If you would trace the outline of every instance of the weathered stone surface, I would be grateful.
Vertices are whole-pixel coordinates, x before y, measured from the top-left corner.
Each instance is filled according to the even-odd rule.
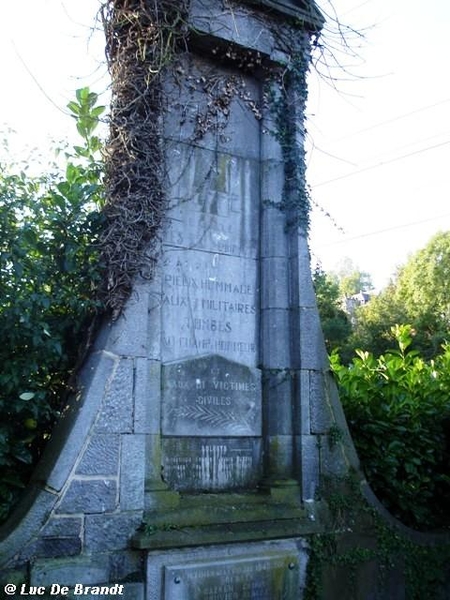
[[[103,555],[54,560],[50,561],[42,559],[36,560],[32,566],[30,578],[30,584],[36,586],[44,586],[49,588],[54,583],[58,583],[65,586],[72,586],[78,583],[89,584],[96,584],[108,581],[109,573],[109,557],[105,554]]]
[[[293,421],[294,413],[292,406],[294,396],[295,384],[292,373],[287,370],[275,370],[274,372],[270,372],[264,376],[264,408],[265,418],[267,425],[267,433],[270,435],[288,435],[293,433]]]
[[[109,512],[115,509],[117,505],[117,483],[115,479],[110,479],[104,478],[100,480],[87,480],[73,479],[70,485],[57,509],[57,512],[66,514],[75,513],[98,513]]]
[[[149,321],[148,317],[149,305],[149,286],[137,281],[132,294],[123,312],[117,320],[112,323],[105,324],[100,333],[96,341],[95,348],[104,349],[119,356],[137,357],[138,356],[145,357],[149,355]]]
[[[12,516],[1,528],[1,534],[4,536],[0,547],[0,571],[4,569],[12,563],[17,565],[16,556],[18,552],[26,547],[29,543],[36,535],[49,516],[57,501],[57,494],[31,486],[29,486],[27,494],[18,505],[17,509]]]
[[[297,446],[301,453],[301,478],[302,494],[303,500],[308,501],[316,499],[320,481],[320,466],[319,449],[318,445],[320,440],[318,436],[310,435],[311,436],[304,435],[297,438]]]
[[[77,556],[81,553],[82,546],[80,537],[47,537],[45,538],[41,538],[26,547],[21,554],[21,560],[27,560],[39,558],[55,558],[62,557]]]
[[[206,549],[191,549],[186,551],[155,553],[149,553],[147,568],[147,600],[160,600],[164,588],[166,600],[209,600],[213,598],[238,598],[244,600],[256,599],[261,600],[272,600],[284,598],[288,600],[299,600],[302,596],[301,576],[303,575],[306,562],[306,552],[300,541],[287,541],[266,542],[254,544],[225,546]]]
[[[145,461],[145,450],[146,440],[144,435],[133,434],[135,435],[122,435],[122,441],[120,475],[120,509],[125,511],[138,509],[142,509],[144,502]]]
[[[125,580],[130,581],[144,581],[144,563],[142,555],[131,550],[127,549],[110,555],[110,581],[117,582]]]
[[[119,453],[119,436],[116,434],[96,434],[91,439],[80,463],[78,466],[76,473],[80,475],[117,475],[118,471]]]
[[[63,487],[75,462],[79,456],[86,439],[86,435],[90,430],[97,415],[105,393],[105,389],[117,362],[116,357],[103,352],[91,354],[80,376],[80,397],[72,397],[69,409],[65,414],[64,418],[55,429],[51,442],[44,454],[33,475],[33,480],[45,482],[48,487],[58,491]]]
[[[325,391],[324,372],[310,371],[309,382],[309,397],[311,420],[311,433],[318,434],[327,432],[333,423],[333,416],[329,405],[328,405]]]
[[[103,552],[105,548],[110,552],[127,548],[131,537],[142,522],[142,511],[130,511],[116,514],[94,515],[86,515],[85,522],[85,542],[84,549],[89,554],[94,554],[98,552]]]
[[[285,342],[290,339],[291,326],[290,317],[290,311],[286,309],[270,308],[261,310],[261,329],[262,363],[264,368],[269,369],[277,369],[282,370],[287,368],[291,365],[290,344]]]
[[[237,77],[235,72],[207,59],[198,56],[188,58],[183,66],[186,76],[181,79],[177,73],[171,80],[169,76],[165,82],[165,92],[171,97],[171,110],[165,113],[164,118],[165,137],[167,141],[174,142],[178,145],[183,142],[189,144],[192,153],[198,148],[208,149],[218,153],[225,153],[248,159],[260,159],[259,149],[260,123],[259,116],[261,100],[261,84],[255,77],[241,73]],[[217,119],[211,119],[209,103],[212,95],[208,93],[208,82],[219,90],[227,87],[232,90],[227,115],[218,113]],[[189,196],[183,195],[182,199],[186,200]],[[216,134],[220,128],[220,135]]]
[[[261,304],[262,309],[278,308],[285,309],[289,307],[289,294],[288,261],[283,257],[272,257],[261,259],[262,277]]]
[[[220,354],[232,360],[254,367],[258,359],[257,305],[258,299],[257,262],[252,259],[194,250],[184,250],[172,249],[167,251],[165,257],[165,272],[163,280],[162,305],[163,330],[162,335],[162,356],[164,363],[191,356],[207,354]]]
[[[135,362],[134,395],[134,431],[137,433],[159,433],[161,416],[160,409],[161,382],[160,377],[161,365],[160,361],[137,358]]]
[[[299,327],[300,350],[301,362],[301,368],[319,371],[323,370],[325,366],[329,363],[326,351],[318,311],[314,308],[300,308],[298,317]]]
[[[298,374],[299,387],[297,391],[299,395],[297,399],[297,412],[299,419],[296,424],[296,434],[301,435],[309,435],[311,432],[311,415],[310,392],[310,371],[301,369]]]
[[[95,430],[96,433],[131,433],[132,429],[133,403],[133,361],[122,357],[115,370],[105,394],[103,405],[96,423]]]
[[[53,538],[58,537],[81,537],[82,518],[78,516],[76,517],[68,516],[53,516],[46,524],[41,532],[41,536]]]
[[[163,399],[162,431],[163,435],[184,436],[232,436],[236,437],[253,436],[260,436],[262,424],[261,413],[261,392],[260,371],[233,362],[216,355],[168,364],[164,366],[162,379]]]
[[[261,441],[257,438],[230,438],[190,437],[174,438],[163,439],[163,479],[174,489],[184,491],[220,491],[242,489],[250,489],[256,486],[261,476]]]
[[[257,254],[259,238],[258,223],[259,173],[259,161],[229,154],[190,146],[178,143],[171,151],[169,159],[174,168],[170,171],[172,200],[168,218],[172,223],[166,234],[166,243],[183,248],[204,250],[222,254],[254,258]]]

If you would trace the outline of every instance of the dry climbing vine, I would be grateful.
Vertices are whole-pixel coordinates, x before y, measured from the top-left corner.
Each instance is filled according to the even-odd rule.
[[[106,40],[106,54],[112,81],[112,95],[110,117],[110,131],[105,160],[106,166],[106,191],[107,203],[104,213],[106,222],[103,235],[100,241],[102,262],[106,271],[103,291],[105,303],[116,318],[131,292],[133,280],[138,273],[145,275],[152,270],[158,231],[165,211],[163,151],[161,145],[161,107],[163,100],[161,85],[161,73],[184,48],[183,42],[186,36],[186,29],[183,24],[184,14],[184,3],[167,0],[107,0],[102,7],[102,17]]]
[[[137,275],[151,276],[157,253],[158,234],[167,208],[166,194],[167,178],[165,167],[162,124],[167,94],[163,92],[163,81],[171,80],[187,91],[198,91],[206,99],[202,109],[195,114],[192,139],[194,143],[208,133],[221,134],[227,125],[233,99],[237,99],[248,107],[256,119],[262,119],[261,106],[246,88],[243,73],[256,73],[263,79],[280,78],[275,85],[282,92],[269,100],[286,166],[286,183],[283,200],[278,206],[287,212],[290,224],[308,229],[309,199],[305,183],[305,162],[302,138],[303,132],[298,129],[298,116],[302,116],[306,92],[305,76],[309,57],[304,42],[292,41],[293,33],[300,25],[287,26],[279,19],[262,15],[265,24],[278,39],[278,46],[292,60],[284,66],[264,63],[259,51],[240,48],[232,43],[221,43],[208,51],[220,63],[233,69],[228,72],[195,75],[186,56],[190,32],[187,23],[187,0],[105,0],[102,9],[102,17],[106,40],[106,54],[112,81],[112,96],[110,116],[110,133],[105,156],[105,179],[107,203],[104,211],[105,225],[100,242],[102,263],[105,271],[102,299],[115,318],[119,315],[132,289],[133,281]],[[227,1],[226,10],[249,10]],[[300,107],[292,111],[292,104],[300,101]],[[283,86],[287,81],[291,93]],[[186,106],[187,113],[193,107]]]

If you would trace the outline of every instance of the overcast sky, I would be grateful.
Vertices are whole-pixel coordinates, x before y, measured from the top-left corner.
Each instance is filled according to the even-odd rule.
[[[311,237],[312,256],[327,270],[337,269],[344,257],[350,257],[360,269],[370,272],[377,286],[384,285],[397,266],[405,262],[409,254],[424,246],[435,232],[450,229],[450,79],[447,74],[450,54],[450,1],[444,0],[333,0],[332,7],[328,0],[320,0],[319,4],[330,18],[337,15],[342,23],[364,33],[364,40],[351,35],[347,38],[352,51],[338,53],[336,69],[329,59],[311,72],[308,108],[308,179],[312,189],[312,198],[319,208],[314,210]],[[17,145],[47,147],[51,138],[64,138],[75,129],[64,108],[77,88],[86,84],[99,93],[107,88],[101,27],[95,20],[100,2],[96,0],[25,0],[21,2],[2,2],[0,6],[0,40],[2,87],[0,98],[0,121],[18,131]],[[322,40],[325,47],[333,49],[340,45],[331,19]]]

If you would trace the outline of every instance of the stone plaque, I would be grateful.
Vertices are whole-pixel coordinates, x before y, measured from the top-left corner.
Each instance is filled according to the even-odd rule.
[[[261,466],[261,440],[253,438],[164,438],[162,442],[163,452],[162,472],[164,481],[172,488],[181,491],[213,491],[246,489],[256,486],[262,475]]]
[[[164,568],[165,600],[298,600],[300,591],[299,584],[299,563],[297,554],[277,554],[269,552],[265,555],[246,556],[214,561],[199,561],[194,564],[181,564]]]
[[[259,161],[214,151],[178,143],[170,152],[170,160],[173,167],[170,176],[173,182],[171,186],[171,209],[168,216],[170,224],[166,237],[166,243],[189,249],[200,249],[218,253],[237,256],[256,257],[258,252]]]
[[[195,250],[174,249],[166,250],[162,280],[162,292],[161,301],[163,329],[162,334],[162,353],[164,362],[175,360],[189,356],[209,354],[220,354],[248,365],[256,365],[258,360],[257,329],[258,296],[257,261],[252,259]]]
[[[212,355],[165,365],[162,370],[162,435],[185,436],[261,436],[261,384],[260,371],[235,363],[217,355]]]

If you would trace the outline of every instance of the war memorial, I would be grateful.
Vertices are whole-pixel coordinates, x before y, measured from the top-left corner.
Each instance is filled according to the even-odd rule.
[[[37,470],[23,504],[3,529],[0,544],[0,583],[16,586],[8,597],[123,597],[129,600],[295,600],[315,597],[330,600],[407,599],[399,556],[388,567],[368,554],[352,571],[346,562],[325,568],[319,577],[312,558],[316,539],[334,535],[335,554],[375,544],[373,511],[390,524],[362,476],[329,368],[311,278],[307,237],[308,199],[305,181],[304,117],[311,44],[322,28],[323,17],[312,0],[191,0],[187,3],[150,3],[145,27],[171,27],[159,56],[157,89],[138,88],[133,106],[143,106],[140,122],[150,128],[144,137],[136,136],[127,160],[144,161],[157,173],[144,195],[160,201],[161,212],[149,250],[148,269],[136,269],[125,305],[104,323],[79,376],[79,390]],[[371,508],[360,520],[350,521],[345,493],[355,494]],[[115,55],[124,39],[118,25],[108,41],[114,84]]]

